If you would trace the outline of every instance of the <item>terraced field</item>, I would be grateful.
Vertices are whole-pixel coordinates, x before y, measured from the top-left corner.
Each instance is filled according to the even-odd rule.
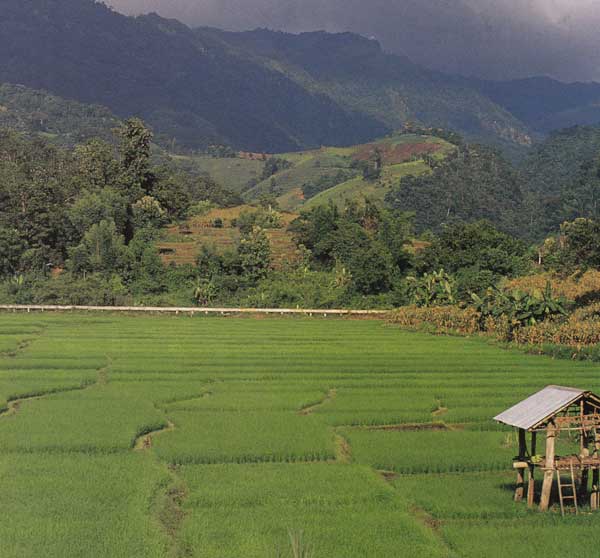
[[[183,224],[169,226],[165,232],[165,240],[158,243],[157,247],[165,264],[174,263],[178,265],[190,264],[195,266],[202,246],[212,247],[219,253],[234,250],[239,242],[241,235],[240,230],[232,225],[232,221],[238,218],[243,211],[254,212],[257,208],[247,205],[243,205],[238,207],[214,209],[202,217],[193,217]],[[288,226],[298,215],[293,213],[281,212],[280,216],[282,223],[282,229],[269,229],[265,231],[270,243],[272,259],[272,268],[281,269],[287,265],[296,262],[301,256],[292,234],[288,230]],[[216,219],[221,220],[222,226],[217,228],[213,226]]]
[[[3,558],[140,557],[260,558],[290,555],[287,531],[302,532],[318,558],[445,558],[559,557],[569,553],[589,554],[600,542],[598,514],[561,519],[559,513],[540,515],[512,502],[513,477],[509,470],[516,442],[512,433],[496,426],[489,418],[515,401],[552,382],[600,390],[598,365],[554,360],[503,350],[476,339],[437,337],[405,332],[379,321],[319,319],[263,319],[93,315],[3,314],[0,318],[0,498],[4,511],[0,525],[0,554]]]

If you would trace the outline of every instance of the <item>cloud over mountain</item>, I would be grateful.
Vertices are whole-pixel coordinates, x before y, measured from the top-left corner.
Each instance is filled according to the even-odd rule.
[[[286,30],[294,32],[319,29],[334,31],[349,30],[379,39],[387,50],[405,54],[417,62],[443,71],[501,79],[539,75],[550,75],[567,81],[600,79],[600,35],[596,32],[600,25],[600,12],[597,8],[597,0],[371,0],[367,3],[363,0],[108,0],[114,8],[125,13],[134,14],[156,11],[164,16],[177,18],[192,26],[213,26],[235,30],[263,27]]]

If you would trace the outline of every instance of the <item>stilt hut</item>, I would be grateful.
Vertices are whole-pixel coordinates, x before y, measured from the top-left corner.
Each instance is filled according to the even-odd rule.
[[[519,455],[514,458],[513,467],[517,472],[515,501],[523,500],[525,488],[525,475],[527,471],[527,502],[529,507],[534,507],[535,489],[534,479],[536,467],[543,473],[543,482],[539,505],[540,512],[548,510],[555,478],[562,514],[564,515],[566,502],[572,503],[574,510],[578,512],[578,503],[588,498],[589,471],[592,471],[592,486],[589,500],[591,509],[598,509],[600,505],[600,398],[589,391],[568,387],[550,385],[495,417],[496,421],[518,429]],[[578,452],[571,455],[558,455],[556,451],[556,440],[562,434],[576,440]],[[545,436],[545,455],[537,455],[538,434]]]

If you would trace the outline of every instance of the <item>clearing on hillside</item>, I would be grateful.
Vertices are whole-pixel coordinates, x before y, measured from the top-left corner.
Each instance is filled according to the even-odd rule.
[[[235,249],[241,237],[240,231],[236,226],[236,221],[242,213],[255,212],[259,208],[249,205],[244,205],[231,208],[213,209],[205,215],[191,218],[184,223],[169,226],[165,231],[162,238],[157,247],[164,263],[169,264],[182,265],[186,264],[195,265],[202,246],[212,247],[219,253]],[[272,254],[272,265],[274,269],[280,269],[299,260],[300,253],[292,235],[288,230],[289,224],[299,216],[289,212],[278,212],[281,227],[265,230],[270,243]]]

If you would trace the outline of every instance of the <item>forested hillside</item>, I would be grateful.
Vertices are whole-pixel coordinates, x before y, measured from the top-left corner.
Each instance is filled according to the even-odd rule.
[[[424,125],[454,129],[469,137],[509,146],[528,146],[531,141],[525,126],[510,114],[473,88],[466,80],[432,72],[416,65],[406,58],[385,53],[378,42],[348,33],[334,34],[319,32],[295,35],[261,29],[242,33],[229,33],[207,29],[201,29],[196,32],[201,37],[211,36],[236,49],[239,55],[269,68],[277,69],[308,90],[324,94],[339,104],[367,114],[388,128],[396,129],[409,122],[418,122]]]
[[[600,127],[575,127],[555,132],[544,141],[535,146],[519,167],[532,205],[532,214],[531,228],[539,234],[547,233],[560,225],[563,221],[577,217],[598,217],[597,205],[600,192],[599,162],[600,150]]]
[[[582,266],[598,266],[600,168],[595,129],[573,129],[554,135],[527,164],[566,164],[575,151],[580,156],[552,187],[560,194],[560,214],[571,222],[550,226],[556,216],[548,212],[544,189],[531,184],[524,172],[490,148],[468,143],[455,134],[441,130],[409,130],[348,148],[331,148],[275,155],[217,152],[218,157],[151,156],[153,133],[137,118],[118,124],[111,143],[95,138],[66,149],[41,136],[2,131],[0,141],[0,300],[11,302],[178,305],[230,304],[240,306],[389,307],[429,298],[443,304],[470,300],[472,292],[479,296],[505,278],[514,278],[534,271],[541,261],[547,270],[570,271]],[[208,168],[220,169],[222,186],[199,171]],[[297,207],[297,212],[284,211],[285,205]],[[250,179],[240,189],[245,171]],[[234,172],[235,181],[229,181],[227,172]]]
[[[578,123],[595,122],[598,115],[593,112],[596,88],[573,87],[580,92],[569,105],[559,103],[561,83],[555,82],[546,90],[560,89],[548,102],[532,103],[530,91],[517,82],[492,86],[423,69],[405,58],[385,53],[378,42],[351,34],[305,33],[297,35],[261,30],[242,33],[229,33],[207,28],[193,30],[176,21],[153,15],[127,18],[92,0],[4,0],[0,6],[0,82],[19,84],[83,103],[105,106],[121,119],[139,115],[154,128],[156,142],[183,151],[204,149],[210,144],[223,144],[248,151],[273,153],[319,147],[323,145],[347,146],[370,141],[408,123],[455,129],[469,139],[498,145],[514,155],[530,145],[532,137],[551,128],[555,115],[569,112]]]
[[[0,81],[42,88],[63,97],[107,106],[121,117],[142,116],[156,129],[158,141],[175,138],[183,146],[201,147],[211,143],[228,143],[251,150],[278,151],[325,144],[356,143],[384,133],[387,128],[370,117],[341,107],[326,97],[309,92],[280,73],[241,59],[222,48],[205,42],[185,26],[155,16],[128,18],[90,0],[5,0],[0,6]]]
[[[539,77],[503,82],[486,81],[480,83],[478,87],[479,91],[508,111],[531,129],[541,135],[558,129],[584,124],[596,124],[600,122],[600,83],[564,83],[545,77]]]
[[[110,140],[112,136],[112,129],[118,125],[119,121],[114,114],[104,107],[93,105],[87,105],[61,98],[43,91],[29,89],[23,86],[8,84],[0,84],[0,128],[11,129],[32,136],[39,135],[65,145],[74,145],[92,138],[101,138],[105,140]]]

